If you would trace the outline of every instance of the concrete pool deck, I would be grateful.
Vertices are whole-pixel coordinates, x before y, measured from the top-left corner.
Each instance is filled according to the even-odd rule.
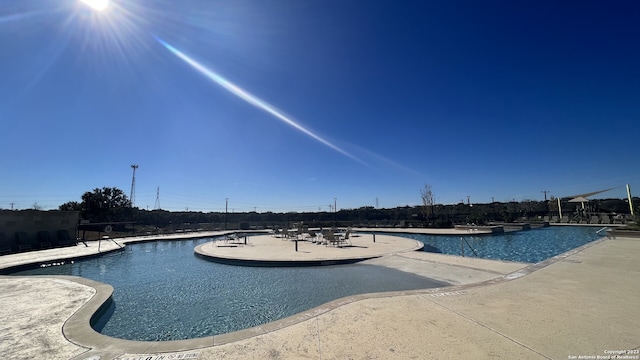
[[[207,338],[170,342],[136,342],[110,338],[86,329],[89,324],[78,324],[78,317],[90,317],[110,290],[110,286],[75,277],[0,277],[0,311],[3,321],[0,327],[0,353],[15,359],[158,359],[179,358],[216,359],[302,359],[376,359],[441,358],[567,359],[571,356],[606,356],[608,351],[640,349],[640,313],[636,310],[640,291],[640,239],[618,237],[614,239],[602,239],[538,264],[521,264],[416,252],[402,252],[365,261],[437,278],[448,278],[457,286],[427,290],[361,295],[340,299],[292,317],[244,331]],[[87,251],[82,244],[76,247],[28,253],[31,262],[45,263],[54,259],[73,258],[75,252]],[[25,254],[0,256],[0,267],[22,262],[13,258]],[[67,340],[69,331],[79,333],[87,338]],[[89,248],[96,250],[98,244],[90,243]]]
[[[313,266],[351,263],[397,253],[412,252],[423,249],[424,244],[416,240],[395,236],[367,234],[352,234],[348,243],[338,246],[323,244],[320,238],[301,240],[286,239],[279,236],[269,235],[263,235],[247,237],[240,237],[231,241],[227,240],[220,240],[203,244],[196,247],[195,252],[203,258],[218,262],[241,265],[266,266]]]

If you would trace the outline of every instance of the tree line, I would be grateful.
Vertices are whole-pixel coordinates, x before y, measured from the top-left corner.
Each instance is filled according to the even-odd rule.
[[[556,201],[497,202],[481,204],[467,204],[461,203],[450,205],[435,204],[430,186],[426,186],[421,192],[423,202],[421,206],[408,206],[392,208],[375,208],[371,206],[365,206],[355,209],[342,209],[336,212],[321,211],[317,212],[215,212],[148,210],[132,207],[130,201],[122,190],[114,187],[97,188],[82,195],[81,202],[72,201],[61,205],[58,209],[68,211],[79,211],[83,220],[90,223],[128,223],[151,228],[159,228],[172,230],[183,229],[197,230],[269,228],[302,221],[311,226],[322,227],[359,225],[374,227],[426,227],[447,228],[457,224],[472,223],[482,225],[491,222],[511,222],[526,219],[535,219],[558,214]],[[588,202],[589,211],[593,213],[629,213],[627,201],[619,199],[599,199]],[[575,204],[563,202],[563,214],[575,214],[579,212]],[[640,205],[640,199],[634,198],[634,202]]]

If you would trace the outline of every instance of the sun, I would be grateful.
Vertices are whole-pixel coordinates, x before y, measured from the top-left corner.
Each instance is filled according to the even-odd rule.
[[[81,0],[81,1],[98,11],[102,11],[106,9],[107,8],[109,4],[109,0]]]

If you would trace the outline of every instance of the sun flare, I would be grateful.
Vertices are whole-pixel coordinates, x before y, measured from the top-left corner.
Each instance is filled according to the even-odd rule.
[[[109,4],[109,0],[81,0],[81,1],[98,11],[102,11],[107,8]]]

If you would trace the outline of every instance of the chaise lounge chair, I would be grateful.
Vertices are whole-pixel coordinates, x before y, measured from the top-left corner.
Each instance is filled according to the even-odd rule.
[[[10,254],[12,251],[11,243],[6,239],[4,233],[0,233],[0,255]]]
[[[72,240],[67,230],[58,230],[57,235],[57,242],[54,244],[58,247],[64,247],[73,246],[77,245],[76,241]]]
[[[39,231],[38,234],[38,245],[40,249],[43,249],[52,248],[52,242],[48,231]]]
[[[33,247],[32,247],[28,236],[26,232],[20,231],[15,234],[15,238],[16,238],[15,242],[17,249],[18,252],[22,252],[32,250]]]

